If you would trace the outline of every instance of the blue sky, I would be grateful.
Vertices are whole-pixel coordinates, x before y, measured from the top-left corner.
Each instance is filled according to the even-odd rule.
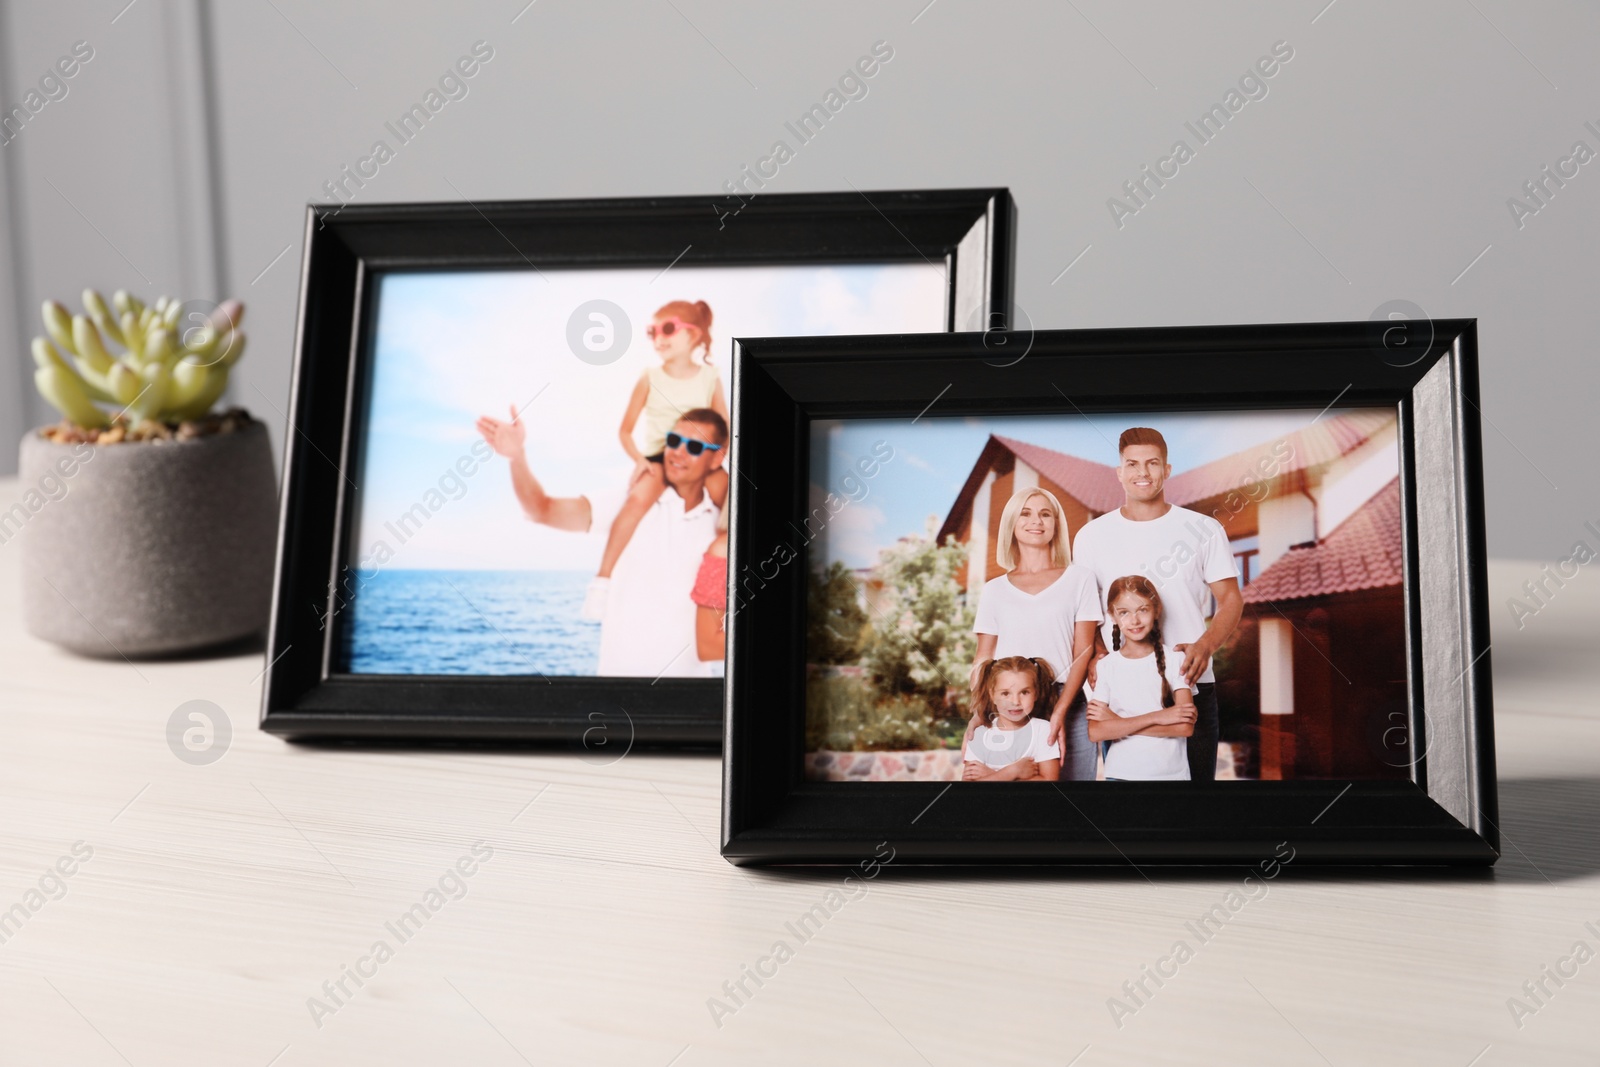
[[[593,569],[604,540],[545,529],[525,520],[511,490],[507,460],[494,456],[403,545],[385,527],[419,502],[478,440],[475,420],[485,413],[506,420],[514,403],[529,426],[527,455],[535,474],[554,496],[623,489],[632,466],[616,436],[629,393],[643,370],[658,361],[643,330],[657,308],[672,299],[705,300],[712,307],[713,364],[727,374],[732,337],[741,336],[941,331],[944,322],[947,288],[942,268],[919,262],[903,264],[672,268],[391,274],[380,278],[366,462],[351,477],[361,490],[351,565],[369,557],[380,538],[394,551],[393,569]],[[631,342],[619,360],[600,367],[583,361],[567,346],[567,322],[579,306],[599,298],[620,306],[631,323]]]
[[[1174,475],[1304,427],[1319,415],[1316,409],[1205,413],[1142,412],[977,418],[924,416],[919,419],[815,421],[812,433],[812,497],[831,489],[838,494],[841,479],[859,457],[871,455],[874,442],[888,442],[896,454],[867,485],[867,495],[843,509],[813,546],[823,565],[838,559],[855,568],[875,563],[878,551],[903,536],[924,533],[930,514],[942,522],[990,434],[1007,436],[1112,466],[1116,463],[1116,440],[1125,428],[1138,425],[1157,427],[1166,438]]]

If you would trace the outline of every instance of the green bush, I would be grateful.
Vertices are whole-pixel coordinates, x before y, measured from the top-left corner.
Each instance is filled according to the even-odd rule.
[[[876,751],[931,750],[948,747],[951,720],[937,718],[925,699],[912,695],[892,695],[879,699],[871,682],[860,677],[817,671],[807,680],[807,751]],[[957,725],[954,739],[959,745],[962,729]]]
[[[881,553],[875,572],[885,587],[884,609],[873,627],[863,660],[883,692],[918,698],[941,715],[964,715],[968,704],[967,677],[975,655],[974,611],[957,576],[966,559],[966,548],[951,537],[942,547],[929,538],[905,539]]]
[[[834,561],[825,572],[811,571],[808,575],[808,616],[807,621],[808,661],[817,664],[857,664],[870,637],[870,627],[865,609],[861,605],[857,585],[849,569],[842,562]]]

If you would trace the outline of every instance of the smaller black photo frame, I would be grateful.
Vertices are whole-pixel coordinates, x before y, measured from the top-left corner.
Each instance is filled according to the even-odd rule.
[[[729,579],[743,594],[730,600],[721,853],[737,866],[854,864],[892,850],[894,864],[1192,865],[1253,864],[1291,856],[1296,864],[1489,865],[1499,854],[1494,756],[1475,320],[1447,320],[1406,324],[1355,322],[995,333],[984,339],[931,335],[737,340],[731,429],[746,475],[733,486]],[[1393,410],[1398,448],[1406,713],[1397,717],[1407,770],[1399,780],[946,782],[809,780],[805,772],[808,592],[805,523],[817,501],[810,447],[813,421],[1046,415],[1073,418],[1113,412],[1328,410],[1335,407]]]
[[[310,206],[307,212],[293,376],[285,442],[278,548],[260,721],[262,730],[292,739],[566,744],[594,758],[618,757],[635,745],[717,749],[722,739],[722,678],[356,673],[341,668],[340,628],[349,621],[340,575],[347,570],[362,493],[350,476],[364,454],[363,408],[370,391],[380,282],[407,273],[633,270],[659,275],[684,268],[927,264],[944,276],[942,320],[950,331],[1003,327],[1010,313],[1015,208],[1005,188],[640,198]],[[716,362],[725,369],[729,334],[713,332]]]

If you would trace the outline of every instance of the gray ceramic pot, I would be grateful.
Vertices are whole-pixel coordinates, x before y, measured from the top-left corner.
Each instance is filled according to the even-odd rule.
[[[21,542],[25,625],[30,633],[76,652],[97,656],[146,656],[187,651],[243,638],[262,631],[268,623],[277,515],[275,474],[266,426],[256,421],[238,432],[207,435],[183,441],[59,444],[30,431],[20,443],[18,503],[0,512],[0,539]]]

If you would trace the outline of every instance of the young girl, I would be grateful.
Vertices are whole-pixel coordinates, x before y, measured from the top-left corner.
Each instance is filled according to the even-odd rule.
[[[1056,675],[1048,663],[1038,658],[1014,656],[984,662],[975,673],[973,689],[973,709],[985,724],[977,728],[963,751],[963,781],[1059,781],[1061,766],[1058,747],[1048,741],[1051,727],[1047,718],[1033,719],[1032,713]]]
[[[639,378],[630,397],[618,434],[623,449],[635,463],[627,499],[612,524],[596,577],[591,581],[582,612],[583,618],[600,619],[613,568],[645,513],[661,496],[666,487],[662,463],[667,436],[682,413],[697,408],[710,408],[728,420],[728,407],[718,372],[711,364],[711,310],[704,300],[692,302],[679,300],[661,306],[647,331],[662,365],[648,368]],[[725,467],[714,472],[705,482],[705,490],[719,509],[725,505],[728,477]],[[636,443],[634,434],[643,416],[643,444]],[[704,362],[695,363],[694,351],[704,346]],[[690,448],[704,448],[707,443],[690,441]]]
[[[1189,780],[1187,744],[1197,713],[1181,669],[1183,653],[1163,643],[1161,629],[1162,612],[1160,598],[1152,582],[1139,574],[1115,578],[1108,587],[1107,604],[1112,623],[1112,652],[1099,661],[1095,686],[1088,688],[1088,737],[1095,742],[1111,742],[1103,760],[1106,780]]]

